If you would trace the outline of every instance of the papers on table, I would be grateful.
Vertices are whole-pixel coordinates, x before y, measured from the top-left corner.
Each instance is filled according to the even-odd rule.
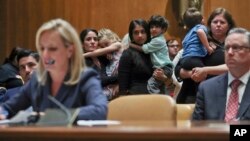
[[[2,120],[0,120],[0,125],[5,124],[26,124],[28,120],[28,118],[31,114],[32,112],[28,110],[24,110],[26,111],[19,111],[15,116],[10,119]]]
[[[82,126],[96,126],[111,125],[118,125],[122,123],[120,121],[106,120],[78,120],[77,123],[77,125]]]
[[[0,120],[0,125],[5,124],[6,124],[10,123],[10,120],[6,119],[8,120]]]

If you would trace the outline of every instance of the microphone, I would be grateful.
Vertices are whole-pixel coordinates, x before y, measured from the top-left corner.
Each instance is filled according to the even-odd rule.
[[[54,104],[59,107],[59,110],[55,109],[47,109],[42,115],[39,111],[39,108],[37,109],[36,114],[32,114],[32,115],[28,117],[28,124],[33,123],[31,124],[37,123],[37,125],[69,125],[74,122],[70,120],[73,117],[70,110],[69,110],[62,104],[52,96],[50,95],[48,95],[48,99],[54,103],[52,104]],[[63,112],[63,115],[62,115],[62,111]],[[62,116],[65,115],[67,116],[65,117],[66,116]]]
[[[29,124],[33,124],[37,123],[40,118],[42,114],[40,113],[40,109],[42,94],[41,89],[42,91],[42,86],[41,82],[38,81],[37,92],[35,96],[35,104],[33,108],[34,111],[33,114],[30,115],[27,119],[27,123]],[[43,80],[45,76],[46,78],[45,74],[46,76],[47,71],[43,71],[45,72],[42,74],[43,79],[42,77]],[[50,62],[52,63],[56,62],[54,60],[50,59]]]
[[[63,123],[69,123],[72,116],[71,112],[62,104],[52,96],[50,95],[48,95],[48,99],[58,106],[60,109],[61,110],[65,113],[66,117],[67,118],[63,121],[61,121]],[[59,120],[58,124],[60,122],[60,121]]]
[[[33,108],[34,111],[33,114],[30,115],[27,119],[27,123],[29,124],[33,124],[37,123],[40,118],[40,114],[41,116],[40,112],[41,96],[42,92],[41,91],[42,84],[41,86],[40,82],[38,82],[37,91],[35,98],[35,104]]]
[[[54,109],[56,108],[47,108],[45,111],[44,115],[40,115],[40,119],[39,120],[36,124],[36,125],[49,126],[53,125],[54,126],[68,126],[68,127],[72,126],[77,118],[78,113],[79,115],[80,110],[79,108],[71,109],[70,109],[66,107],[60,102],[52,96],[50,95],[48,95],[47,98],[54,104],[60,108]]]
[[[47,62],[47,64],[52,65],[56,62],[55,61],[54,59],[49,59]]]

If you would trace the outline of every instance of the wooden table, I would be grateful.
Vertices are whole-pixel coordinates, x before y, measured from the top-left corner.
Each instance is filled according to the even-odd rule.
[[[63,141],[75,140],[96,141],[126,141],[138,141],[147,140],[145,141],[154,140],[159,141],[164,140],[179,141],[183,140],[188,141],[212,141],[229,141],[229,125],[224,123],[216,122],[212,121],[202,122],[178,121],[177,123],[172,121],[125,121],[118,125],[101,126],[91,127],[78,126],[68,127],[60,127],[20,126],[13,127],[7,126],[0,126],[0,141],[20,141],[24,140],[26,141],[30,140],[47,141],[53,140],[54,141],[58,140]]]

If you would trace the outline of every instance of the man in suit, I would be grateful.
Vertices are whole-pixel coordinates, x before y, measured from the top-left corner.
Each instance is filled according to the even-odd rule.
[[[37,68],[38,60],[39,62],[39,57],[38,53],[32,51],[27,49],[22,49],[24,50],[21,50],[17,57],[18,66],[20,75],[22,78],[22,79],[24,82],[25,83],[29,80],[33,71],[33,70]],[[18,87],[17,87],[10,89],[8,89],[4,95],[0,97],[0,103],[7,101],[9,99],[19,92],[19,91],[22,86]]]
[[[193,115],[192,120],[224,120],[227,122],[238,120],[250,120],[250,84],[249,80],[250,74],[250,33],[246,29],[240,28],[233,28],[228,34],[225,40],[225,61],[229,71],[226,73],[202,82],[199,86],[197,96],[196,103]],[[230,100],[230,95],[233,88],[230,87],[232,82],[236,79],[239,80],[239,86],[237,86],[237,99],[235,100],[237,104],[233,104],[237,107],[233,115],[230,120],[226,120],[228,116],[229,106],[232,100]]]

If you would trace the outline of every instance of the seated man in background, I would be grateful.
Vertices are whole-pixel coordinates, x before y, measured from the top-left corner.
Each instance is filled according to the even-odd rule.
[[[20,51],[17,57],[18,69],[19,67],[19,72],[25,84],[28,80],[29,80],[31,75],[33,71],[33,70],[37,68],[38,60],[39,62],[39,57],[38,53],[36,53],[32,51],[27,49],[24,49]],[[1,97],[0,98],[0,103],[4,102],[6,101],[17,93],[18,93],[21,86],[17,87],[11,89],[8,89],[5,94]]]
[[[250,33],[246,29],[240,28],[233,28],[228,34],[225,40],[225,61],[229,71],[228,72],[202,82],[199,86],[197,96],[196,103],[193,115],[193,120],[223,120],[226,122],[241,120],[250,120],[250,107],[249,109],[250,101],[250,84],[249,80],[250,76]]]
[[[169,54],[169,56],[173,64],[173,67],[175,67],[181,57],[182,53],[183,50],[181,48],[181,54],[177,53],[180,51],[180,46],[178,40],[176,38],[172,38],[166,41],[167,45]],[[166,85],[167,91],[166,89],[166,93],[170,95],[175,98],[176,98],[177,94],[178,94],[182,84],[182,82],[178,82],[174,73],[172,75],[172,81],[171,83]]]
[[[167,42],[167,44],[169,55],[171,61],[173,61],[178,52],[179,52],[180,48],[179,41],[178,43],[177,39],[173,38],[168,40],[167,40],[166,44]]]

